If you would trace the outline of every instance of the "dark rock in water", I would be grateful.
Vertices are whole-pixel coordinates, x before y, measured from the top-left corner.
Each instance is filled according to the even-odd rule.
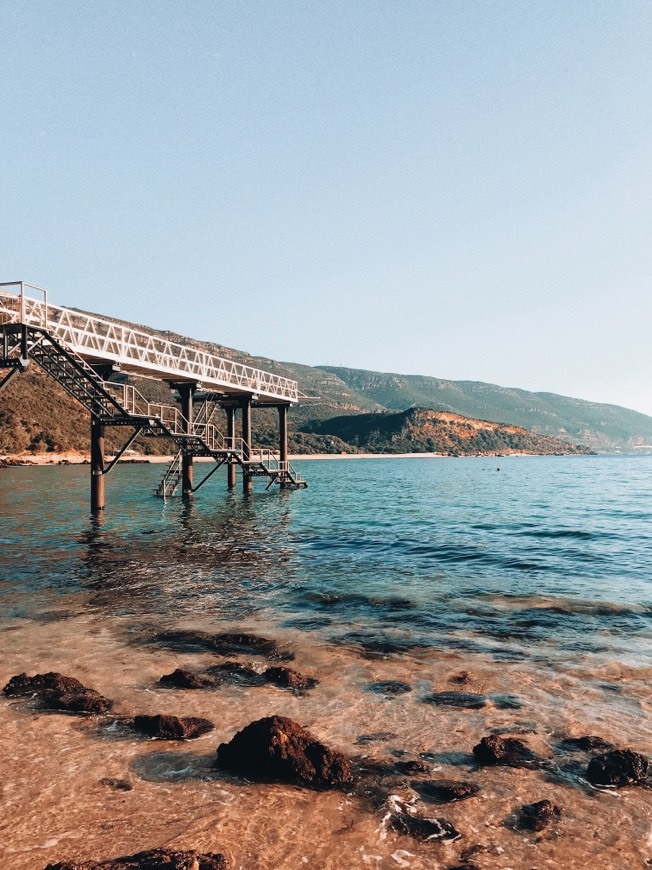
[[[510,709],[514,710],[521,709],[524,703],[513,695],[498,694],[490,696],[490,699],[495,706],[499,709]]]
[[[428,818],[417,815],[415,808],[393,797],[390,800],[390,810],[389,825],[401,833],[412,837],[422,842],[436,842],[449,843],[459,839],[461,835],[450,822],[442,818]]]
[[[518,827],[522,829],[538,832],[543,830],[550,822],[559,819],[561,815],[561,810],[549,800],[542,800],[532,804],[527,804],[522,807],[518,822]]]
[[[277,642],[258,635],[247,633],[222,633],[213,636],[211,642],[213,651],[225,655],[236,653],[245,654],[256,654],[279,660],[290,660],[294,658],[293,654],[279,650]]]
[[[229,682],[235,684],[249,686],[258,686],[263,685],[265,681],[260,673],[250,666],[240,662],[234,661],[228,661],[212,667],[207,670],[207,674],[222,681]]]
[[[95,862],[60,862],[46,865],[45,870],[228,870],[229,865],[224,855],[210,853],[202,854],[193,850],[187,851],[176,851],[165,849],[154,849],[148,851],[107,861]]]
[[[560,745],[565,749],[587,751],[599,751],[606,752],[615,749],[615,745],[597,736],[584,736],[576,738],[565,738]]]
[[[445,779],[436,780],[420,781],[412,783],[412,786],[424,800],[440,803],[446,803],[464,800],[475,796],[481,791],[480,786],[470,781],[460,781]]]
[[[99,780],[100,784],[118,791],[128,792],[133,790],[133,784],[127,780],[123,779],[105,777]]]
[[[592,784],[603,787],[617,787],[636,784],[643,784],[647,777],[649,764],[648,760],[644,755],[628,749],[617,749],[591,759],[587,769],[587,778]]]
[[[412,688],[410,684],[404,682],[391,680],[384,680],[371,683],[369,684],[368,689],[375,693],[387,696],[396,696],[410,692]]]
[[[100,714],[108,711],[112,706],[112,702],[94,690],[82,687],[79,691],[54,690],[46,691],[39,695],[41,701],[44,707],[51,710],[58,710],[73,713],[79,713]]]
[[[398,738],[396,732],[374,732],[374,733],[359,735],[356,739],[356,743],[359,745],[366,745],[375,742],[384,742]]]
[[[112,707],[112,702],[94,690],[86,688],[79,680],[54,672],[29,677],[24,673],[14,676],[3,689],[5,695],[12,697],[36,696],[46,709],[77,713],[92,713],[97,714],[105,712]]]
[[[308,677],[303,675],[297,671],[284,666],[276,666],[267,669],[262,675],[263,679],[272,684],[282,688],[288,688],[297,691],[303,691],[311,689],[318,685],[319,681],[312,677]]]
[[[241,632],[229,632],[214,634],[199,631],[175,630],[160,633],[154,637],[154,642],[181,651],[211,651],[222,655],[239,654],[248,654],[261,655],[268,658],[280,660],[290,660],[294,658],[293,654],[279,649],[276,641],[253,634]]]
[[[450,691],[435,693],[427,696],[422,699],[425,703],[429,703],[444,706],[448,706],[473,709],[479,709],[485,706],[487,702],[486,697],[480,694]]]
[[[464,685],[470,682],[470,676],[468,671],[463,671],[458,674],[450,676],[448,682],[460,685]]]
[[[479,855],[487,851],[487,847],[480,844],[475,844],[461,851],[459,857],[459,863],[455,865],[451,865],[445,869],[448,870],[481,870],[480,865],[475,862],[474,858]]]
[[[321,789],[336,788],[349,785],[353,780],[352,769],[349,759],[341,753],[331,750],[291,719],[279,716],[271,716],[254,721],[237,733],[228,744],[221,744],[217,750],[217,767],[235,774],[258,780],[268,780],[295,783]]]
[[[207,719],[192,717],[179,718],[175,716],[157,714],[159,715],[137,715],[133,721],[134,728],[141,733],[154,738],[171,740],[194,739],[214,729],[214,724]]]
[[[80,691],[85,688],[81,682],[74,678],[65,676],[56,672],[49,672],[30,677],[23,673],[12,677],[3,689],[3,693],[8,696],[20,696],[39,695],[45,691]]]
[[[163,646],[184,652],[209,651],[212,649],[212,636],[206,632],[183,630],[176,630],[159,633],[153,638],[154,642]]]
[[[182,668],[178,668],[170,674],[164,675],[160,678],[159,683],[162,687],[189,689],[199,689],[212,688],[218,685],[220,681],[214,677],[209,676],[193,672]]]
[[[430,774],[432,766],[423,761],[415,760],[400,760],[394,763],[394,768],[396,772],[406,775]]]
[[[515,767],[530,767],[539,765],[542,761],[532,750],[519,740],[515,738],[503,738],[497,735],[490,735],[482,738],[480,743],[473,747],[473,753],[477,762],[483,765],[499,765]]]

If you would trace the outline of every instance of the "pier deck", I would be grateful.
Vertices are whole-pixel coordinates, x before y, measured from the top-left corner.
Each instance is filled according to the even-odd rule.
[[[0,377],[0,389],[34,360],[91,414],[91,504],[94,509],[104,508],[104,477],[138,436],[167,436],[179,449],[156,493],[164,497],[175,493],[180,483],[187,497],[197,490],[223,463],[228,465],[228,488],[235,488],[235,467],[241,468],[244,492],[251,491],[253,477],[266,477],[268,489],[273,483],[290,489],[305,488],[307,484],[288,461],[287,432],[287,411],[299,399],[298,382],[253,367],[247,366],[115,321],[49,303],[46,291],[25,282],[0,282],[0,368],[7,372]],[[277,407],[279,415],[279,452],[256,450],[251,444],[251,410],[253,406]],[[179,394],[180,404],[154,404],[147,401],[132,384],[108,380],[115,371],[164,381]],[[104,431],[107,426],[126,426],[134,429],[115,459],[107,464],[104,457]],[[212,456],[217,466],[196,486],[193,481],[192,461],[194,456]],[[226,436],[218,428],[215,418],[217,410],[226,412]],[[235,412],[242,412],[241,437],[236,437]],[[200,411],[194,414],[195,403]]]

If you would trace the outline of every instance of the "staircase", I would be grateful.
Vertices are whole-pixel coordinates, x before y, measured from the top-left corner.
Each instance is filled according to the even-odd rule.
[[[156,495],[165,499],[175,495],[179,486],[182,475],[182,463],[183,451],[180,449],[170,462],[163,478],[155,492]]]
[[[280,460],[278,454],[268,450],[248,450],[241,439],[226,439],[211,420],[218,407],[217,403],[205,401],[192,424],[184,418],[177,406],[149,403],[132,385],[107,382],[74,350],[43,327],[12,323],[4,325],[4,346],[0,351],[0,368],[18,371],[26,365],[29,358],[33,359],[96,419],[106,426],[133,426],[136,434],[166,436],[174,441],[178,449],[156,491],[157,495],[165,498],[175,494],[181,481],[183,456],[211,457],[219,466],[229,460],[237,462],[245,473],[253,477],[267,477],[267,489],[275,483],[286,490],[307,488],[307,483],[289,462]],[[0,386],[7,382],[6,378],[0,381]],[[120,453],[132,442],[133,437]]]

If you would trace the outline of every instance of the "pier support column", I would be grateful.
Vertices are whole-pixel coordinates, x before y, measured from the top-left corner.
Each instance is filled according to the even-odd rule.
[[[252,399],[248,396],[241,399],[242,418],[243,460],[248,461],[251,456],[251,415]],[[243,468],[243,493],[251,493],[253,489],[253,483],[251,475]]]
[[[225,410],[227,418],[227,446],[233,450],[235,447],[235,421],[236,411],[235,407],[226,406]],[[229,457],[227,467],[227,487],[230,492],[236,489],[236,463],[234,457]]]
[[[92,512],[102,511],[105,507],[105,481],[104,470],[105,428],[101,422],[92,417],[91,422],[91,509]]]
[[[181,401],[181,412],[184,419],[183,424],[183,428],[186,434],[191,434],[193,427],[193,397],[197,387],[196,384],[188,383],[179,384],[177,388],[179,392]],[[188,498],[192,496],[193,484],[193,456],[189,455],[184,452],[182,456],[182,493],[183,497]]]
[[[288,455],[288,405],[278,405],[279,425],[279,457],[282,469],[287,471]],[[280,484],[281,488],[285,488],[285,484],[282,479]]]

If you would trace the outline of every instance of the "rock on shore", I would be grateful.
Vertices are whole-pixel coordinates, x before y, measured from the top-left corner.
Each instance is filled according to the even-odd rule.
[[[217,751],[217,766],[232,773],[254,779],[293,783],[320,789],[345,787],[353,782],[353,774],[349,759],[341,753],[332,750],[291,719],[279,716],[271,716],[252,722],[234,736],[230,742],[221,744]]]
[[[590,759],[587,771],[587,778],[592,784],[602,787],[619,787],[627,785],[643,784],[647,778],[649,763],[647,758],[642,754],[626,749],[617,749]]]
[[[10,697],[27,697],[36,696],[44,708],[48,709],[74,713],[82,713],[101,714],[112,708],[112,702],[93,689],[86,688],[77,678],[65,676],[56,672],[50,672],[43,674],[37,674],[31,677],[24,673],[12,677],[3,689],[3,693]]]

